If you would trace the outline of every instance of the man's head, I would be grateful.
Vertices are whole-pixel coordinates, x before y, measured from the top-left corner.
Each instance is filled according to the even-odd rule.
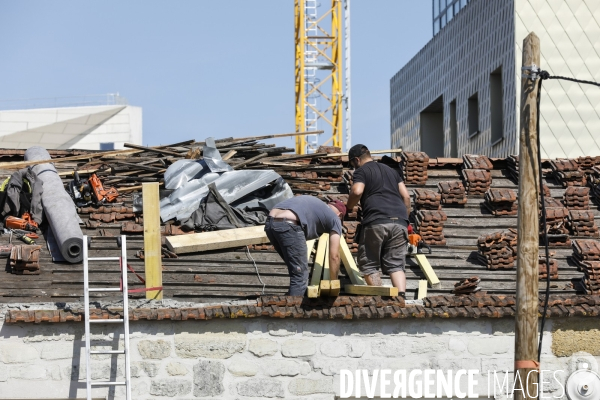
[[[345,204],[341,201],[340,200],[336,200],[328,203],[328,205],[337,216],[342,220],[346,213],[346,208]]]
[[[357,144],[350,148],[348,153],[348,157],[350,165],[354,168],[358,168],[362,166],[366,162],[371,161],[371,155],[368,148],[362,144]]]

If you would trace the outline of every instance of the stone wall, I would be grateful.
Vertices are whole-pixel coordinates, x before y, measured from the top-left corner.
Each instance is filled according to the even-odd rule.
[[[166,322],[131,322],[132,387],[135,399],[191,399],[195,398],[240,399],[261,399],[270,398],[332,400],[339,391],[340,370],[410,369],[480,369],[481,373],[478,386],[480,394],[487,393],[487,370],[512,370],[514,342],[513,319],[458,319],[335,321],[250,319]],[[83,323],[33,324],[2,324],[0,320],[0,398],[60,399],[85,397],[85,368]],[[593,370],[598,370],[598,358],[583,352],[590,346],[589,353],[598,354],[595,341],[582,340],[577,344],[563,339],[572,331],[584,336],[578,326],[586,326],[579,318],[549,321],[544,343],[543,368],[566,371],[558,375],[564,381],[580,360],[586,361]],[[92,376],[94,380],[122,379],[124,362],[121,356],[93,356]],[[95,349],[122,348],[124,342],[112,333],[114,326],[93,326],[92,343]],[[124,398],[122,389],[96,388],[94,398]],[[552,335],[557,335],[558,344],[552,342]]]

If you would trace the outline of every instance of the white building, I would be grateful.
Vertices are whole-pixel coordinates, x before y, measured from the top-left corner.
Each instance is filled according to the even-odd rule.
[[[0,111],[0,147],[24,149],[36,145],[51,149],[71,149],[110,150],[123,148],[124,143],[142,144],[142,108],[127,105],[125,100],[117,95],[112,98],[103,105],[88,105],[95,102],[84,101],[77,106],[42,108],[30,108]],[[26,100],[23,104],[26,108],[29,104]]]
[[[521,75],[522,42],[529,32],[535,32],[541,40],[541,68],[553,75],[572,77],[600,82],[600,0],[470,0],[467,5],[459,9],[424,48],[391,79],[391,148],[400,146],[406,151],[424,151],[433,157],[455,157],[464,154],[483,154],[495,157],[504,157],[518,152],[518,117]],[[600,155],[600,91],[598,87],[557,80],[543,82],[540,130],[543,157],[576,157],[584,155]],[[433,2],[452,3],[443,0]]]

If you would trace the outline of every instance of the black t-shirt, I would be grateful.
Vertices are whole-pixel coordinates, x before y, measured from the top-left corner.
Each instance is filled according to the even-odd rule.
[[[379,219],[399,218],[405,220],[408,224],[408,216],[406,207],[402,198],[399,192],[398,184],[404,181],[402,177],[393,169],[383,164],[371,161],[354,171],[353,178],[354,183],[362,182],[365,186],[360,202],[362,209],[362,219],[361,224],[366,225]]]

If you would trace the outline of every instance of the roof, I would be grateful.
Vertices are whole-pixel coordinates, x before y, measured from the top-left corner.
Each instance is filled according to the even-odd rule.
[[[242,300],[258,302],[252,307],[263,307],[264,295],[281,296],[286,292],[289,281],[287,267],[273,250],[258,250],[262,245],[248,250],[244,248],[180,255],[176,258],[163,258],[164,298],[198,303],[225,304]],[[444,245],[432,245],[432,254],[426,256],[442,283],[439,287],[428,289],[429,300],[450,295],[456,284],[466,278],[477,276],[481,281],[476,285],[488,296],[515,296],[516,268],[491,270],[477,256],[479,236],[517,227],[517,215],[495,216],[483,205],[484,197],[468,194],[465,207],[451,207],[443,203],[441,209],[447,216],[443,226]],[[93,221],[89,209],[79,209],[83,233],[91,237],[90,257],[115,256],[119,251],[116,240],[124,223],[137,224],[143,216],[131,213],[133,194],[141,181],[160,181],[166,166],[187,155],[194,157],[194,148],[204,144],[190,141],[163,147],[164,155],[156,149],[138,150],[121,155],[117,153],[88,153],[96,158],[82,159],[85,155],[58,160],[54,163],[66,182],[68,172],[76,168],[83,170],[100,168],[99,175],[107,185],[116,185],[122,193],[116,206],[126,207],[114,215],[110,209],[101,210],[109,222]],[[236,148],[237,154],[227,162],[233,165],[246,161],[265,151],[266,156],[248,164],[243,168],[272,168],[283,176],[295,192],[329,197],[347,193],[347,179],[351,179],[344,157],[326,155],[333,149],[323,149],[316,155],[304,158],[283,155],[291,150],[262,144],[253,139],[237,140],[229,138],[216,141],[222,155]],[[45,247],[40,257],[40,275],[15,275],[7,273],[0,281],[0,303],[60,302],[65,303],[81,301],[83,297],[83,276],[81,264],[53,263]],[[405,169],[408,191],[421,188],[438,191],[438,182],[462,179],[468,190],[476,190],[475,184],[464,181],[462,159],[430,159],[415,157],[425,164],[425,172],[413,173],[410,167]],[[552,246],[551,251],[558,267],[558,279],[552,281],[551,291],[552,295],[579,296],[584,293],[580,283],[584,275],[572,259],[573,251],[570,246]],[[90,266],[90,285],[99,287],[119,284],[119,265],[100,262]],[[503,159],[491,160],[491,187],[519,191],[516,183],[510,176],[509,164]],[[143,248],[143,233],[127,233],[128,263],[142,276],[145,262],[135,255]],[[415,299],[419,280],[426,279],[417,264],[409,257],[407,263],[407,300]],[[566,189],[549,173],[545,180],[552,197],[560,201]],[[118,295],[107,293],[91,293],[91,299],[102,302],[116,299]],[[513,315],[514,305],[492,306],[503,309],[501,315]],[[141,283],[130,273],[130,288],[142,287]],[[379,308],[362,307],[368,315],[380,315]],[[449,305],[439,305],[424,313],[438,313]],[[600,213],[592,203],[591,210],[597,225]],[[461,316],[475,316],[459,308],[453,306]],[[131,298],[144,298],[144,293],[133,293]],[[9,243],[5,235],[0,237],[0,244]],[[411,184],[411,173],[417,178],[418,184]],[[349,282],[348,277],[342,275],[342,285]],[[390,284],[389,278],[384,275],[384,283]],[[546,285],[540,281],[540,292]],[[38,316],[22,318],[37,320]],[[423,232],[430,228],[422,225]],[[293,312],[286,309],[285,315]],[[20,156],[15,152],[13,159]]]

